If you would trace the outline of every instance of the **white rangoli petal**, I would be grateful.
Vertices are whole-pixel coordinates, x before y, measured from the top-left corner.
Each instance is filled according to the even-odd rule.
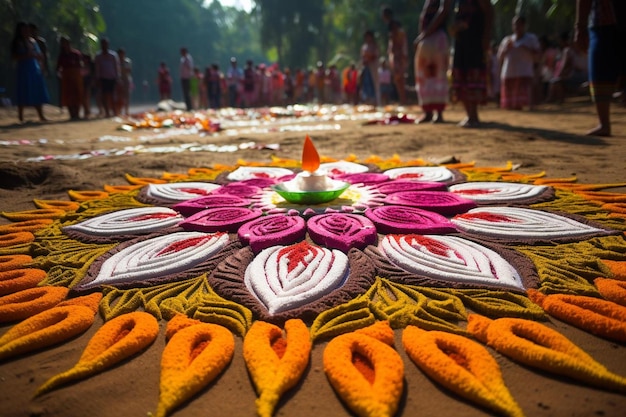
[[[268,310],[271,315],[306,305],[341,287],[347,278],[348,274],[348,257],[340,251],[313,246],[304,242],[299,244],[290,246],[276,246],[265,249],[249,264],[245,272],[244,282],[249,292],[255,296]],[[303,250],[307,252],[302,256]]]
[[[439,182],[448,182],[454,180],[454,175],[452,171],[444,167],[406,167],[402,168],[396,168],[385,171],[384,174],[388,175],[392,179],[397,179],[418,181]]]
[[[146,193],[147,196],[167,203],[176,203],[185,201],[207,195],[212,191],[220,187],[219,185],[206,182],[182,182],[178,183],[156,184],[150,184],[147,186]]]
[[[518,238],[529,238],[545,240],[568,237],[582,236],[605,231],[589,225],[581,223],[573,219],[556,214],[538,210],[513,207],[485,207],[471,210],[467,213],[455,217],[451,220],[460,231],[492,237],[505,238],[509,237]]]
[[[172,227],[177,226],[184,218],[175,211],[165,207],[142,207],[116,211],[91,218],[76,224],[64,227],[64,231],[74,231],[83,233],[94,236],[105,236],[109,237],[123,235],[146,234],[155,232]]]
[[[135,282],[140,282],[185,271],[211,258],[223,249],[229,242],[228,234],[213,234],[197,232],[178,232],[142,241],[121,250],[103,262],[97,275],[92,281],[80,285],[81,289],[87,289],[107,285],[125,284]]]
[[[363,165],[351,162],[345,161],[336,161],[338,162],[323,163],[319,165],[317,172],[327,175],[331,176],[347,174],[352,174],[368,172],[369,168]]]
[[[228,174],[227,179],[233,181],[240,181],[263,178],[270,178],[275,179],[293,174],[293,171],[285,168],[271,167],[240,167]]]
[[[459,237],[430,235],[426,236],[408,235],[386,236],[379,244],[379,250],[395,265],[408,272],[438,280],[443,281],[492,286],[520,290],[524,289],[521,278],[516,269],[497,253],[490,249],[471,241]]]
[[[469,182],[467,183],[456,184],[449,187],[449,191],[454,193],[462,197],[473,200],[477,202],[486,202],[492,203],[512,201],[531,198],[539,196],[549,188],[548,186],[518,183],[496,182]]]

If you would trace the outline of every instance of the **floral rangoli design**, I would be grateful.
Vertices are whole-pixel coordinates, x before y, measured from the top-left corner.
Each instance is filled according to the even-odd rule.
[[[360,416],[393,416],[398,410],[407,372],[423,372],[438,384],[479,407],[504,415],[523,415],[486,345],[512,360],[557,375],[565,375],[603,389],[626,393],[626,379],[609,371],[559,333],[542,324],[554,317],[595,335],[626,344],[626,196],[604,190],[625,184],[581,185],[575,180],[514,173],[511,166],[486,168],[462,163],[434,167],[421,160],[342,159],[323,158],[318,170],[333,179],[351,184],[338,198],[323,204],[293,204],[278,195],[271,186],[294,178],[303,167],[298,160],[275,159],[264,164],[241,161],[238,165],[194,168],[183,174],[165,174],[160,178],[125,177],[129,185],[107,186],[101,191],[70,191],[70,201],[35,200],[36,210],[1,213],[12,222],[0,226],[0,322],[14,325],[0,337],[0,361],[59,344],[86,331],[100,313],[105,324],[95,333],[75,367],[46,381],[33,396],[54,395],[54,390],[69,382],[87,378],[140,353],[161,336],[166,342],[161,365],[160,397],[154,399],[154,416],[168,416],[220,375],[236,353],[233,338],[243,338],[243,356],[258,396],[256,405],[259,416],[273,416],[281,396],[305,378],[313,344],[327,340],[322,366],[330,384],[349,411]],[[394,346],[394,330],[401,333],[402,346]],[[159,334],[158,320],[168,321],[164,335]],[[404,348],[412,363],[406,363],[397,352]]]

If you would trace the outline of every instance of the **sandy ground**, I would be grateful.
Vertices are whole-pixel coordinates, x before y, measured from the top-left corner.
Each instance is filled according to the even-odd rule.
[[[475,161],[477,166],[504,166],[510,160],[521,173],[545,172],[550,177],[577,177],[582,183],[613,183],[626,181],[626,109],[613,106],[613,138],[585,137],[581,133],[596,125],[593,109],[587,100],[573,100],[561,106],[544,106],[532,112],[509,112],[492,107],[482,108],[483,129],[462,129],[455,124],[464,117],[459,106],[446,111],[447,123],[439,125],[362,126],[363,116],[353,120],[347,117],[308,120],[263,118],[256,121],[253,128],[243,121],[229,130],[215,135],[186,135],[156,136],[167,131],[137,130],[130,132],[119,130],[120,122],[110,119],[70,122],[54,107],[45,108],[50,123],[38,123],[32,110],[25,113],[31,122],[17,126],[15,110],[0,109],[0,211],[13,211],[33,208],[32,199],[68,199],[67,190],[101,190],[104,184],[125,184],[124,174],[142,177],[160,177],[163,172],[182,173],[193,167],[209,167],[216,163],[234,164],[237,160],[268,161],[272,155],[299,159],[305,133],[310,133],[320,154],[340,158],[353,154],[360,158],[376,155],[385,158],[398,154],[403,160],[419,158],[436,162],[454,159],[464,162]],[[0,363],[0,416],[145,416],[156,408],[158,396],[159,362],[164,342],[161,337],[143,354],[97,376],[55,391],[36,400],[30,400],[34,390],[48,378],[73,366],[87,342],[99,326],[95,325],[85,334],[67,343],[40,352]],[[564,378],[556,378],[516,364],[492,351],[501,366],[507,386],[528,416],[624,416],[626,396],[591,388]],[[253,388],[244,365],[238,338],[234,360],[220,378],[173,415],[178,416],[214,415],[255,416]],[[399,414],[407,416],[480,416],[489,414],[437,386],[415,367],[400,348],[406,367],[406,386]],[[329,385],[323,372],[321,354],[325,344],[315,346],[310,366],[301,384],[281,401],[277,416],[300,416],[349,415]],[[599,339],[556,320],[551,324],[612,371],[626,376],[626,347]],[[234,152],[180,151],[191,142],[208,149],[208,145],[237,145],[242,148]],[[107,153],[136,145],[143,147],[131,155],[88,156]],[[418,108],[405,108],[407,115],[418,116]],[[2,326],[0,335],[10,327]],[[45,156],[50,160],[33,161]],[[402,346],[397,336],[396,347]]]

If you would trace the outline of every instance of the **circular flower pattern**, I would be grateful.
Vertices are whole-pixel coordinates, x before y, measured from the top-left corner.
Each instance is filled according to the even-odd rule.
[[[69,315],[72,309],[95,311],[95,302],[106,320],[139,310],[170,320],[168,333],[197,338],[200,322],[218,324],[243,336],[254,322],[265,321],[282,326],[297,318],[309,325],[311,340],[365,331],[354,338],[373,344],[366,329],[384,321],[394,328],[413,326],[466,335],[467,308],[483,315],[534,319],[546,316],[540,307],[566,321],[572,309],[573,325],[621,341],[621,332],[601,333],[598,325],[623,313],[623,306],[604,300],[588,301],[590,295],[623,302],[619,286],[605,281],[622,273],[624,220],[620,212],[602,208],[568,189],[555,193],[562,181],[533,183],[534,177],[510,173],[505,179],[499,170],[473,170],[471,166],[407,166],[396,160],[363,164],[343,161],[321,164],[318,172],[351,185],[336,199],[325,204],[301,205],[286,201],[270,186],[293,179],[297,172],[282,166],[241,166],[222,173],[199,169],[170,183],[162,179],[137,179],[136,189],[113,193],[74,194],[84,200],[77,209],[68,206],[66,214],[42,206],[41,212],[6,213],[15,224],[0,229],[8,237],[0,242],[0,289],[0,317],[14,317],[21,291],[38,281],[44,298],[57,286],[69,291],[70,300],[60,303],[51,317],[37,318],[37,323],[57,323],[56,315]],[[353,352],[352,365],[366,374],[385,368],[361,352]],[[57,330],[42,333],[48,340],[31,342],[43,347],[57,342]],[[280,359],[286,342],[279,337],[268,341]],[[28,322],[11,334],[28,333]],[[602,318],[579,313],[587,307]],[[596,200],[613,199],[606,193],[597,193]],[[588,277],[601,277],[597,290]],[[0,343],[0,355],[12,354]],[[187,322],[171,318],[185,315]],[[25,317],[40,312],[28,310]]]

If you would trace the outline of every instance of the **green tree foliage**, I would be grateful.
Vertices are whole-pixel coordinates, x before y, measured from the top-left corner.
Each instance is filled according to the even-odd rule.
[[[217,1],[206,5],[202,0],[135,0],[131,2],[124,0],[108,0],[102,4],[102,14],[107,24],[105,36],[109,38],[112,48],[123,47],[133,62],[133,75],[135,83],[143,89],[134,94],[135,99],[154,99],[156,92],[155,85],[158,65],[162,60],[169,66],[174,81],[174,96],[176,100],[178,85],[178,65],[180,58],[180,47],[187,47],[194,60],[194,64],[203,72],[205,68],[213,63],[217,63],[224,70],[231,56],[236,56],[242,59],[264,60],[258,40],[258,25],[254,16],[242,11],[221,6]],[[143,90],[144,80],[149,84],[149,94]]]

